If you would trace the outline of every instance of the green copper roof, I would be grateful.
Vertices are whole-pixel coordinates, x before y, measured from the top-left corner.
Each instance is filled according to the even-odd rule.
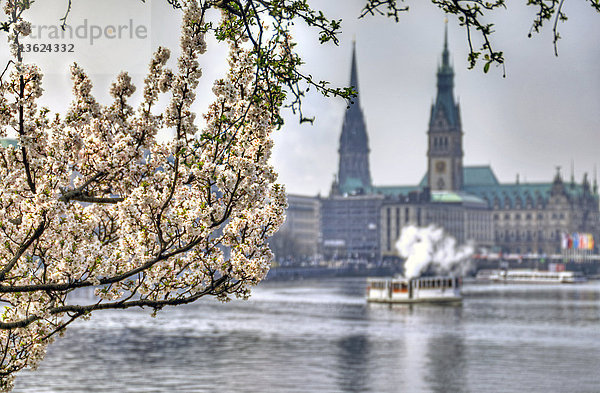
[[[468,193],[460,192],[451,192],[435,191],[431,193],[431,201],[435,203],[465,203],[472,204],[487,205],[486,201],[474,195]]]
[[[431,192],[431,202],[448,203],[485,203],[492,208],[496,203],[501,208],[513,208],[518,205],[525,207],[529,204],[534,205],[545,205],[550,197],[553,184],[552,182],[542,183],[519,183],[503,184],[499,183],[492,169],[488,166],[463,167],[464,184],[462,192]],[[426,174],[417,186],[382,186],[374,188],[376,192],[391,196],[407,195],[411,192],[424,189],[428,183],[428,178]],[[571,183],[562,183],[565,194],[573,201],[586,195],[598,200],[598,195],[592,195],[589,186],[585,187],[581,184]]]
[[[517,184],[500,184],[496,186],[465,186],[464,191],[478,196],[486,201],[490,207],[497,203],[500,208],[514,207],[518,204],[524,207],[529,204],[536,205],[539,203],[545,205],[550,197],[553,183],[521,183]],[[569,199],[573,200],[582,197],[587,193],[581,184],[564,184],[564,190]],[[598,196],[591,195],[588,190],[588,196],[592,196],[597,200]]]
[[[350,194],[354,192],[359,192],[361,191],[369,194],[372,190],[370,185],[365,185],[360,178],[352,177],[347,177],[344,182],[344,183],[339,185],[340,190],[341,194]]]
[[[432,202],[447,203],[460,203],[464,200],[463,199],[459,194],[451,192],[432,192],[431,197]]]

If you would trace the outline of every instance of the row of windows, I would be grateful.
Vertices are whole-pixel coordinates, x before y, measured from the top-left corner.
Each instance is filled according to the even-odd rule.
[[[379,281],[374,282],[370,283],[370,287],[373,289],[385,289],[386,287],[387,282]]]
[[[422,288],[449,288],[453,286],[452,283],[453,279],[421,279],[423,280],[419,280],[419,287]]]
[[[413,285],[417,286],[422,289],[441,288],[450,288],[454,286],[453,283],[454,279],[450,278],[437,278],[435,279],[420,279],[417,281],[415,281]],[[374,281],[369,284],[372,289],[377,289],[382,290],[388,288],[390,282],[386,281]],[[408,284],[405,282],[396,282],[392,284],[392,291],[404,291],[408,290]]]
[[[515,203],[513,207],[509,200],[506,200],[502,208],[503,209],[507,209],[507,210],[515,208],[517,209],[521,209],[525,207],[527,209],[531,209],[535,208],[541,210],[545,207],[542,201],[538,201],[538,203],[534,205],[533,203],[528,203],[524,205],[522,203],[518,202]],[[498,200],[495,200],[493,205],[495,210],[500,210],[501,208],[500,204]]]
[[[531,248],[525,248],[517,247],[513,248],[507,247],[503,249],[504,254],[505,253],[514,253],[519,254],[524,253],[531,254],[535,251]],[[548,253],[560,253],[561,251],[560,247],[553,247],[555,248],[550,247],[550,249],[543,250],[545,249],[541,248],[538,248],[536,252],[539,254]]]
[[[521,213],[513,213],[514,217],[512,217],[516,220],[520,220],[523,218],[527,220],[531,220],[534,216],[530,213],[527,213],[522,215]],[[563,219],[565,218],[565,214],[563,213],[553,213],[550,217],[553,219]],[[511,218],[511,214],[509,213],[505,213],[502,217],[506,220],[510,220]],[[536,217],[537,217],[538,220],[542,220],[545,218],[543,213],[538,213]],[[502,216],[498,214],[494,214],[493,218],[495,219],[493,220],[500,220]]]
[[[447,148],[449,144],[449,138],[447,137],[434,137],[433,140],[433,145],[434,147]]]
[[[536,232],[528,230],[526,231],[512,231],[507,230],[503,231],[495,231],[495,239],[504,241],[508,242],[513,241],[519,241],[523,240],[528,241],[536,240],[540,241],[549,240],[559,240],[561,237],[561,230],[551,231],[548,233],[540,230]]]

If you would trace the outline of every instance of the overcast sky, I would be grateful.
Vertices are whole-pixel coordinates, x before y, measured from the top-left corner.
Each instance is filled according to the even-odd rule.
[[[594,166],[600,164],[600,16],[582,0],[570,0],[564,7],[570,21],[560,25],[559,57],[554,56],[550,24],[542,35],[526,38],[534,15],[531,9],[511,2],[508,10],[498,12],[488,19],[497,25],[492,45],[505,52],[507,76],[503,78],[501,69],[492,67],[487,75],[479,67],[473,71],[466,68],[467,40],[455,17],[449,17],[449,47],[455,71],[455,95],[460,102],[464,135],[465,165],[491,165],[501,182],[514,182],[518,173],[521,180],[530,182],[551,181],[558,165],[569,178],[573,159],[576,179],[580,181],[585,171],[593,178]],[[318,44],[316,35],[299,26],[295,35],[306,64],[303,69],[318,79],[328,80],[339,86],[349,83],[352,40],[356,39],[360,97],[370,139],[372,180],[377,185],[408,185],[418,183],[426,170],[426,136],[430,107],[436,92],[436,70],[443,46],[444,14],[427,1],[408,0],[411,9],[396,23],[381,16],[358,20],[363,0],[314,0],[313,4],[330,17],[343,20],[339,46]],[[84,24],[101,26],[120,25],[144,26],[147,37],[126,37],[127,27],[120,40],[103,37],[90,44],[90,38],[74,38],[75,52],[68,54],[29,54],[27,59],[40,63],[45,73],[46,103],[56,110],[64,110],[70,98],[69,79],[65,71],[71,61],[77,61],[89,70],[96,82],[95,92],[104,100],[110,82],[121,69],[129,70],[139,82],[150,55],[157,45],[176,46],[178,14],[156,0],[149,5],[139,1],[107,0],[103,1],[82,0],[75,2],[70,21],[74,27]],[[320,97],[312,93],[304,101],[304,114],[316,117],[314,125],[299,125],[296,117],[288,114],[285,128],[277,133],[273,162],[289,192],[308,195],[327,194],[338,164],[338,142],[346,105],[343,100]],[[204,59],[205,69],[197,110],[201,112],[211,99],[210,86],[223,69],[223,51],[213,45]],[[63,13],[64,0],[47,0],[34,3],[33,17],[38,24],[56,24]],[[36,42],[56,42],[48,38]]]
[[[594,166],[600,162],[600,16],[581,0],[565,2],[565,10],[570,19],[560,27],[559,57],[554,56],[550,29],[538,36],[526,38],[532,19],[532,12],[511,2],[508,10],[489,19],[498,25],[493,43],[497,50],[504,50],[506,58],[506,78],[502,78],[502,70],[492,68],[485,76],[480,68],[468,71],[466,32],[459,27],[455,17],[449,17],[449,46],[455,69],[455,95],[460,102],[464,135],[465,165],[491,165],[501,182],[514,182],[518,172],[522,181],[552,181],[556,166],[563,166],[563,175],[570,176],[571,159],[574,162],[576,180],[580,181],[585,171],[593,176]],[[344,18],[344,31],[340,47],[334,50],[309,44],[308,37],[300,36],[306,60],[320,77],[339,83],[348,83],[349,77],[352,37],[356,38],[360,96],[370,139],[372,180],[377,185],[416,184],[426,171],[426,134],[431,104],[436,92],[436,69],[440,60],[443,42],[444,16],[435,6],[423,1],[408,1],[411,8],[398,23],[382,18],[356,19],[362,4],[361,0],[347,1],[319,1],[329,15]],[[318,117],[313,127],[297,126],[291,120],[288,127],[277,139],[275,159],[283,181],[293,193],[327,193],[338,164],[338,141],[345,107],[343,103],[314,98],[305,106]]]

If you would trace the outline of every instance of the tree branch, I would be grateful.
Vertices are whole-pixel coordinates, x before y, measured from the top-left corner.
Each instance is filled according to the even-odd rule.
[[[21,257],[33,242],[39,238],[43,233],[45,229],[46,221],[44,214],[42,217],[42,222],[38,226],[30,238],[28,239],[20,246],[11,260],[0,272],[0,281],[4,281],[7,275],[12,269]]]

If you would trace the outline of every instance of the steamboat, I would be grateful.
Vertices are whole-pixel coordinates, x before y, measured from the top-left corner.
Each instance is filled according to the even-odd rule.
[[[476,279],[479,281],[487,281],[505,283],[531,283],[546,284],[569,283],[567,284],[586,282],[586,278],[581,272],[569,271],[544,271],[528,269],[502,269],[500,270],[482,270],[477,273]]]
[[[456,303],[462,301],[461,289],[462,283],[460,278],[444,276],[446,277],[423,277],[407,279],[403,277],[385,278],[367,278],[367,301],[371,302],[388,303]]]

